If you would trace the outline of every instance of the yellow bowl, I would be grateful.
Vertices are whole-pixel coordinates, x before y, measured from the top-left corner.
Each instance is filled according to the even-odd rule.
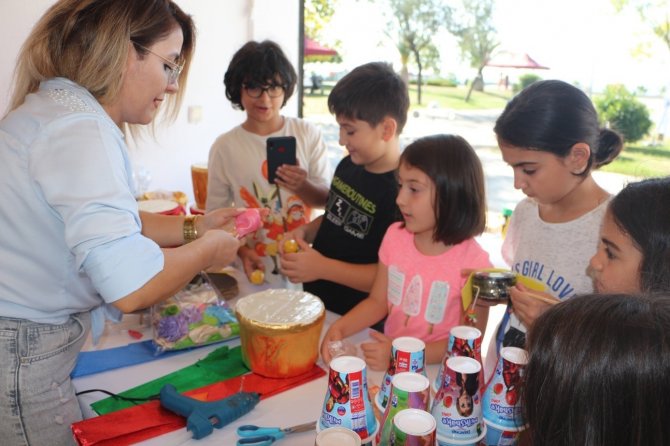
[[[285,378],[299,375],[310,371],[318,358],[319,341],[325,318],[325,308],[323,302],[317,297],[307,292],[285,289],[271,289],[246,296],[238,301],[235,307],[235,312],[239,323],[242,354],[243,361],[254,373],[273,378]]]

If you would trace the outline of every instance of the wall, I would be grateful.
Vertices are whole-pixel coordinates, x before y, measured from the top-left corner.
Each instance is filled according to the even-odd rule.
[[[211,144],[218,135],[241,123],[244,118],[244,112],[233,109],[225,97],[223,75],[234,52],[248,40],[272,39],[280,44],[297,69],[299,58],[299,19],[302,0],[176,0],[182,9],[193,16],[198,29],[196,52],[191,68],[186,95],[177,121],[168,127],[158,127],[155,138],[148,135],[129,151],[135,167],[147,169],[151,177],[149,189],[181,190],[193,197],[190,174],[190,164],[206,161]],[[53,0],[32,0],[26,1],[0,0],[0,99],[0,110],[5,111],[8,103],[11,80],[18,51],[34,24],[48,7],[53,4]],[[284,115],[297,116],[298,100],[295,93],[284,109]],[[188,108],[200,108],[203,118],[198,122],[188,122]]]

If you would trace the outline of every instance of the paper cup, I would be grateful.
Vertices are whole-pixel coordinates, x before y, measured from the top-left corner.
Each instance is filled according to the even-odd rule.
[[[437,445],[440,446],[480,446],[481,442],[481,438],[483,438],[485,434],[478,440],[461,440],[461,441],[444,437],[436,434]],[[483,428],[486,429],[486,427]]]
[[[517,429],[525,425],[520,398],[520,388],[523,380],[524,372],[529,356],[525,350],[515,347],[503,347],[494,373],[483,395],[483,417],[490,422],[503,427]]]
[[[381,427],[376,437],[377,444],[388,444],[391,437],[393,419],[396,414],[405,409],[419,409],[427,412],[429,405],[429,379],[422,374],[410,372],[402,372],[393,376],[391,388],[391,396],[383,414],[380,423]]]
[[[520,432],[525,428],[517,429],[507,428],[485,420],[486,428],[486,436],[484,440],[484,446],[515,446],[518,444]]]
[[[479,383],[479,378],[481,370],[481,365],[477,360],[467,357],[452,357],[447,360],[442,386],[434,399],[431,412],[436,419],[438,442],[440,438],[455,444],[474,442],[475,443],[484,437],[486,428],[483,421]]]
[[[315,441],[315,446],[361,446],[361,439],[356,432],[346,428],[340,427],[331,427],[319,431]]]
[[[373,408],[367,385],[366,366],[365,361],[357,357],[351,356],[341,356],[333,359],[330,363],[328,386],[319,423],[320,429],[326,429],[332,427],[344,427],[355,431],[359,436],[364,444],[373,440],[377,432],[379,425],[374,415]]]
[[[469,357],[475,359],[482,365],[481,351],[482,335],[480,330],[474,327],[465,325],[461,326],[456,326],[451,328],[446,352],[441,362],[440,368],[436,377],[433,383],[433,389],[436,393],[440,389],[442,381],[444,377],[444,368],[447,359],[454,356],[460,356]],[[483,367],[480,377],[480,386],[484,387]]]
[[[191,165],[191,172],[195,203],[196,203],[196,208],[204,210],[206,205],[208,178],[208,167],[206,163],[200,163]]]
[[[436,439],[436,422],[433,416],[428,412],[418,409],[405,409],[398,412],[392,419],[392,431],[388,443],[378,443],[381,444],[388,444],[392,446],[410,446],[427,445],[434,446]]]
[[[375,398],[375,403],[381,413],[385,410],[390,395],[390,391],[392,378],[396,373],[407,372],[412,372],[425,374],[425,344],[422,340],[412,337],[398,337],[392,341],[392,352],[389,365],[382,381],[381,387]]]

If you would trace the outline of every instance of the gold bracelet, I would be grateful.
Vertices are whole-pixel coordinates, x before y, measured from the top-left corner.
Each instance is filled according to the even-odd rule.
[[[198,215],[194,216],[187,216],[184,218],[183,229],[183,235],[184,243],[190,243],[198,238],[198,233],[195,225],[195,221]]]

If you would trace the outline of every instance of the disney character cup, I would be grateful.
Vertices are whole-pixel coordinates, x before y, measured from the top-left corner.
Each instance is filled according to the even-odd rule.
[[[469,357],[475,359],[482,365],[481,351],[482,335],[481,331],[471,326],[464,325],[460,326],[455,326],[451,328],[446,352],[441,362],[440,368],[436,377],[433,383],[433,391],[439,392],[444,375],[444,371],[446,360],[454,356],[460,356]],[[480,375],[480,386],[482,386],[482,391],[485,384],[482,366],[482,372]]]
[[[484,418],[494,425],[513,430],[522,430],[525,425],[519,394],[524,375],[525,367],[528,361],[528,355],[525,350],[515,347],[503,347],[495,371],[488,384],[483,396],[483,412]]]
[[[384,412],[390,397],[391,382],[393,377],[396,373],[407,372],[412,372],[425,374],[425,344],[422,340],[412,337],[398,337],[392,341],[392,352],[389,365],[382,381],[381,387],[375,398],[375,403],[380,412]]]
[[[353,356],[341,356],[333,359],[330,363],[328,386],[323,405],[322,413],[317,427],[317,431],[333,427],[344,427],[355,431],[359,436],[364,444],[372,441],[380,425],[375,418],[367,384],[366,365],[364,360]]]
[[[393,376],[391,387],[391,395],[380,422],[381,428],[377,434],[376,439],[377,444],[388,444],[392,430],[393,418],[400,410],[411,408],[425,411],[429,410],[430,388],[429,378],[421,374],[410,372],[401,372]]]
[[[473,358],[459,356],[447,359],[442,385],[433,402],[431,412],[437,423],[437,438],[439,446],[468,445],[475,445],[486,435],[486,427],[483,420],[482,411],[479,379],[481,370],[481,364]]]

